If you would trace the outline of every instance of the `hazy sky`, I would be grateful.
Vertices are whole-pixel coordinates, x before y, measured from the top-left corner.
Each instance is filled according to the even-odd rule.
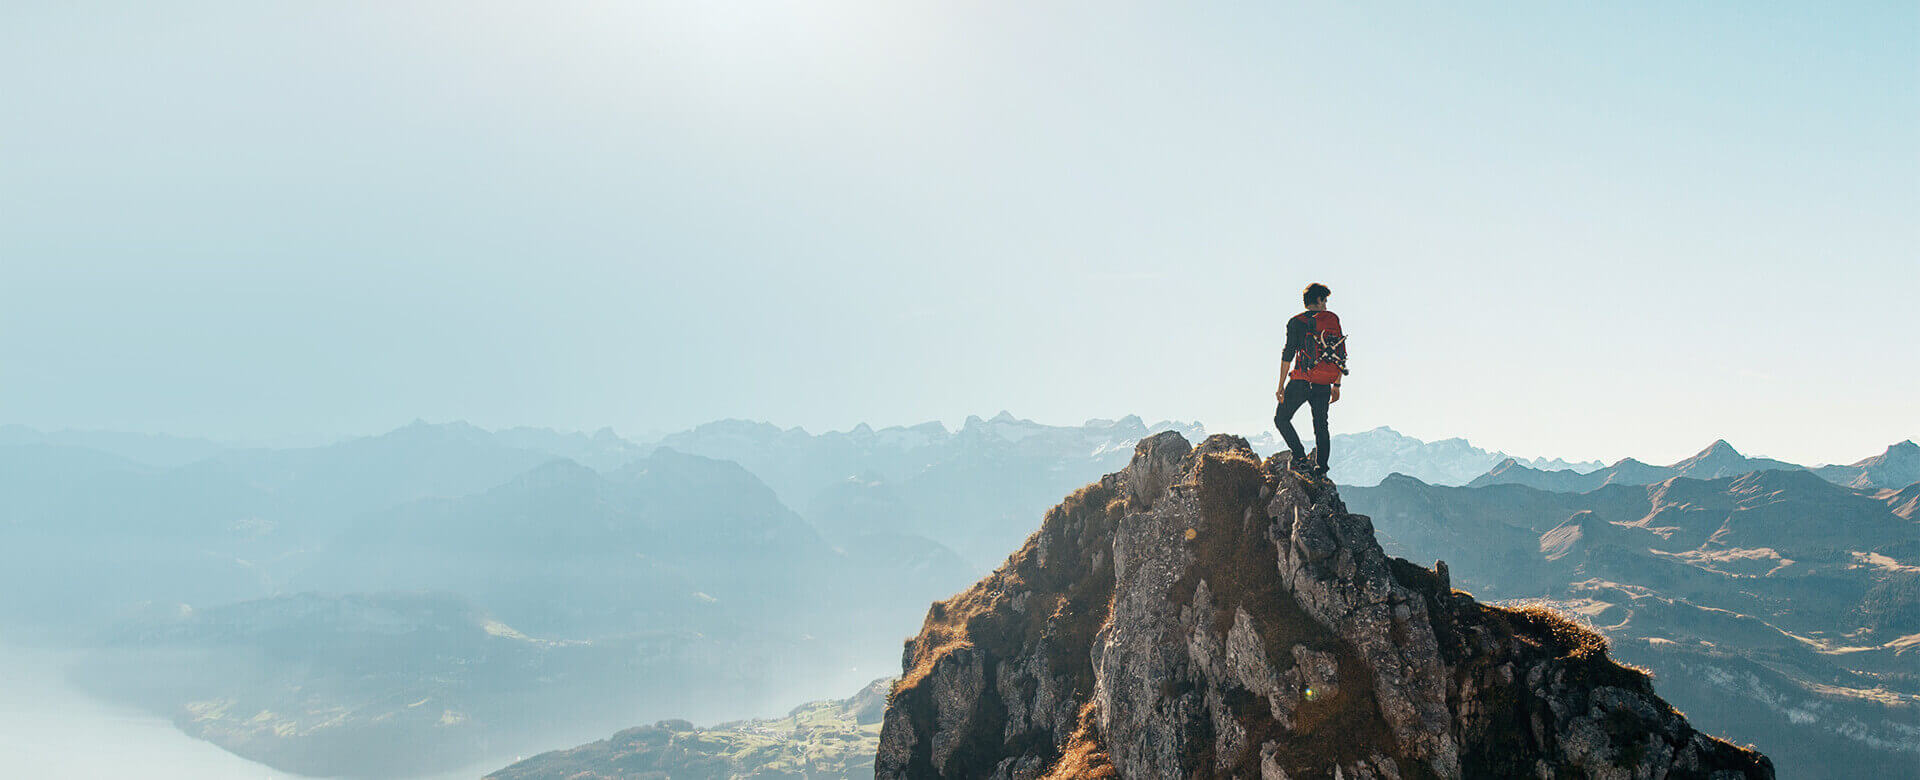
[[[1337,431],[1387,424],[1425,439],[1456,435],[1519,454],[1674,460],[1721,436],[1750,452],[1803,461],[1850,461],[1920,432],[1920,326],[1920,7],[1912,3],[1419,3],[1371,14],[1352,4],[1209,3],[605,3],[11,3],[0,9],[0,422],[244,437],[380,431],[414,418],[642,431],[737,416],[818,430],[1012,412],[1056,424],[1135,413],[1253,434],[1268,427],[1283,324],[1306,281],[1325,281],[1352,337],[1353,373],[1334,417]]]

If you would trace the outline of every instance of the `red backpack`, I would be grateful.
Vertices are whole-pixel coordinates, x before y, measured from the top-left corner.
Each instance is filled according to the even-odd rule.
[[[1330,311],[1309,311],[1296,315],[1295,319],[1308,318],[1311,326],[1305,343],[1296,356],[1296,361],[1292,376],[1317,384],[1335,384],[1348,373],[1346,341],[1337,316]]]

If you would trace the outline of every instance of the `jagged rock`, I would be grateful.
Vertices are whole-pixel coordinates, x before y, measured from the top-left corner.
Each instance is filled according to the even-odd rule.
[[[971,589],[931,608],[922,633],[909,641],[884,720],[876,768],[878,777],[1258,777],[1263,778],[1772,777],[1766,757],[1699,733],[1656,695],[1644,673],[1608,661],[1603,640],[1588,630],[1544,609],[1512,610],[1487,606],[1449,588],[1443,565],[1437,573],[1383,554],[1368,518],[1348,513],[1332,485],[1303,483],[1275,462],[1261,463],[1242,438],[1215,435],[1194,448],[1176,433],[1142,439],[1129,466],[1069,496],[1005,565]]]

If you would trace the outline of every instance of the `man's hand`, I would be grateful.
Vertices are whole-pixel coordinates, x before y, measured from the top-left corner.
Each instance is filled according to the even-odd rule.
[[[1285,403],[1285,386],[1282,385],[1276,389],[1275,397],[1277,401],[1281,403]]]
[[[1330,396],[1329,403],[1337,402],[1340,398],[1341,392],[1340,386],[1335,385],[1330,388]]]

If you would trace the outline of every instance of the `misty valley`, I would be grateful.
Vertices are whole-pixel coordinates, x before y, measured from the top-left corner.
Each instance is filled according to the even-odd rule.
[[[182,732],[281,771],[316,776],[405,777],[454,772],[560,778],[618,760],[678,777],[794,773],[836,777],[869,775],[887,684],[931,603],[966,587],[1015,550],[1062,497],[1126,464],[1137,441],[1158,430],[1199,438],[1198,425],[1119,419],[1051,427],[1003,414],[949,430],[937,425],[822,433],[725,420],[644,442],[597,434],[418,423],[381,435],[298,449],[231,449],[191,439],[0,428],[0,614],[9,644],[73,653],[65,671],[75,690],[168,719]],[[1723,442],[1673,466],[1523,461],[1454,440],[1429,443],[1380,429],[1339,437],[1332,475],[1355,513],[1371,516],[1388,554],[1450,564],[1454,585],[1484,599],[1547,600],[1606,634],[1620,659],[1650,669],[1661,691],[1705,730],[1767,751],[1789,777],[1844,777],[1871,767],[1920,767],[1920,449],[1908,441],[1852,465],[1811,468],[1745,457]]]

